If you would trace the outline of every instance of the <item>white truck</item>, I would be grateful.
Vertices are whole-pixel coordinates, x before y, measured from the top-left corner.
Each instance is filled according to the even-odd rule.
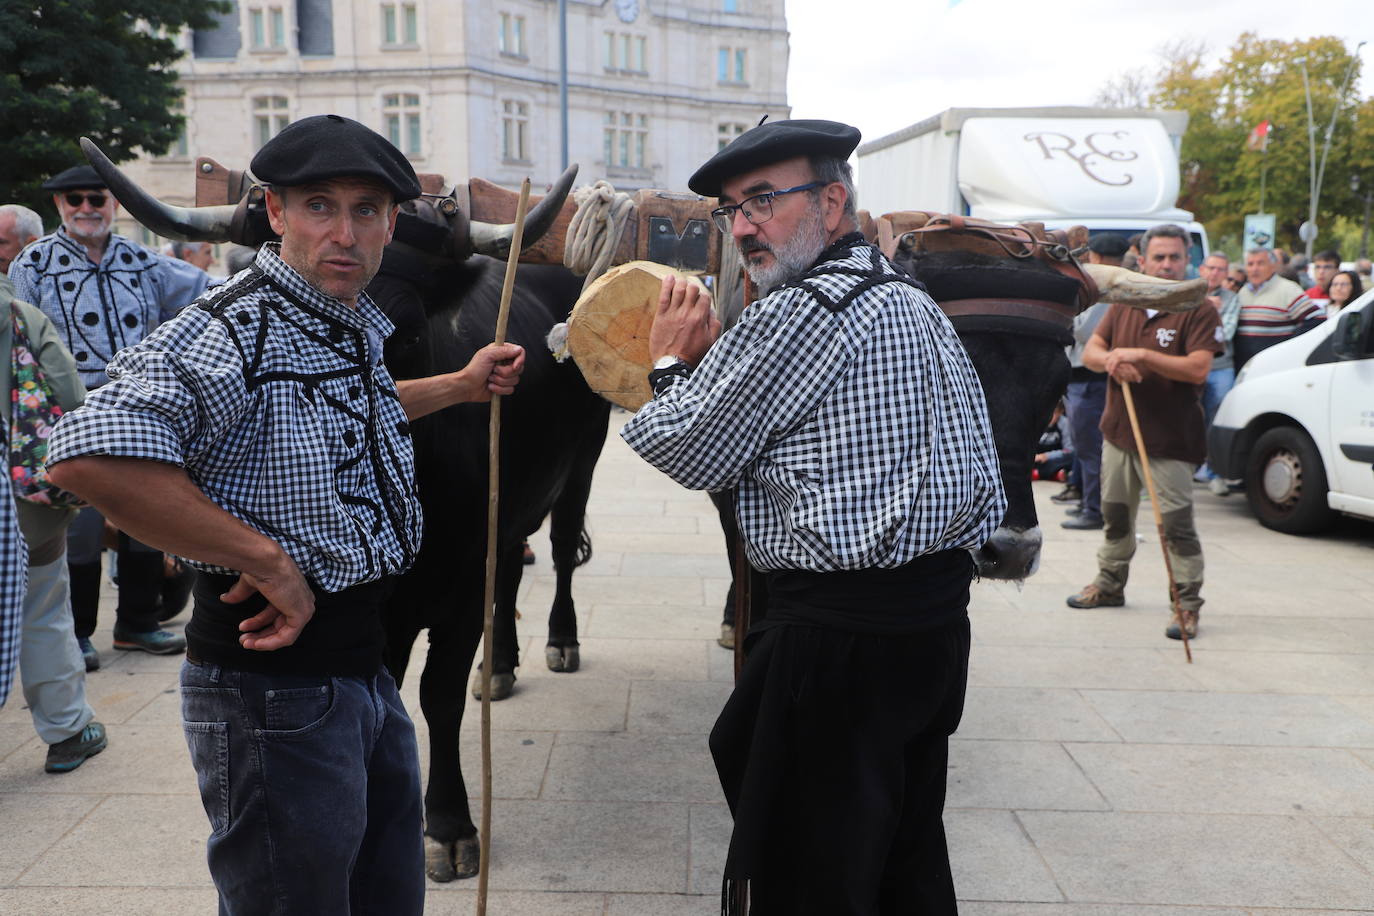
[[[1195,268],[1209,252],[1206,231],[1189,212],[1175,208],[1180,182],[1178,149],[1189,118],[1184,111],[1054,107],[1050,108],[957,108],[948,110],[889,135],[861,145],[857,150],[856,177],[859,204],[875,215],[898,210],[924,210],[960,214],[1002,222],[1040,221],[1052,229],[1084,224],[1093,236],[1108,232],[1127,238],[1160,223],[1176,223],[1188,230],[1193,240],[1190,256]]]
[[[1374,294],[1372,290],[1311,331],[1261,351],[1247,362],[1217,411],[1208,434],[1209,465],[1223,478],[1244,480],[1248,502],[1262,524],[1283,533],[1302,534],[1323,530],[1341,514],[1374,520]]]

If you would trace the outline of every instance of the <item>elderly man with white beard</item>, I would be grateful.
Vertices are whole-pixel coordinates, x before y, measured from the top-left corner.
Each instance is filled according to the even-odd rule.
[[[9,267],[15,297],[39,307],[51,320],[74,359],[80,377],[88,391],[107,383],[106,366],[117,351],[142,340],[207,288],[208,274],[187,262],[161,255],[111,231],[117,203],[92,167],[77,166],[61,172],[41,186],[51,193],[62,222],[58,229],[26,247]],[[119,595],[114,632],[114,648],[172,655],[184,651],[185,638],[162,628],[163,554],[120,534],[118,556]],[[100,658],[90,639],[96,626],[100,581],[100,555],[104,521],[95,508],[82,509],[68,531],[66,562],[76,634],[88,672],[99,667]],[[68,585],[64,581],[59,588],[65,600]]]
[[[711,749],[735,823],[724,875],[724,911],[744,916],[746,888],[753,914],[852,916],[893,913],[952,914],[957,908],[942,823],[948,739],[962,716],[970,638],[967,608],[973,565],[969,552],[985,543],[1006,511],[999,467],[980,382],[953,328],[921,285],[898,270],[856,230],[854,186],[847,159],[860,139],[856,128],[831,121],[789,120],[749,130],[701,167],[688,183],[694,192],[719,199],[712,218],[736,244],[762,296],[720,340],[707,295],[677,278],[665,280],[650,338],[652,400],[623,428],[622,436],[642,457],[689,489],[735,490],[735,511],[750,563],[767,577],[767,607],[754,609],[743,670],[711,734]]]

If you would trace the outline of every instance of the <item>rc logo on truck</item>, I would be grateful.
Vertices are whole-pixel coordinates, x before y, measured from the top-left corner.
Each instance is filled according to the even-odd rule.
[[[1119,130],[1108,132],[1095,132],[1085,135],[1082,141],[1084,149],[1080,152],[1075,151],[1079,146],[1079,141],[1064,133],[1042,131],[1029,133],[1024,136],[1025,141],[1038,143],[1045,159],[1052,160],[1056,154],[1062,153],[1064,157],[1076,162],[1086,176],[1102,184],[1112,186],[1123,186],[1131,184],[1134,179],[1131,174],[1124,174],[1119,181],[1109,180],[1093,170],[1101,166],[1103,160],[1114,162],[1130,162],[1139,158],[1139,154],[1133,150],[1099,148],[1100,138],[1106,137],[1118,140],[1130,135],[1128,131]]]

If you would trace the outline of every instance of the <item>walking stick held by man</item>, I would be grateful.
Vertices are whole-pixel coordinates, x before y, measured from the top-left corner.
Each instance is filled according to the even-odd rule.
[[[482,804],[480,834],[481,838],[477,914],[485,916],[486,912],[491,845],[492,775],[491,752],[491,677],[493,666],[494,615],[498,538],[499,468],[502,395],[493,394],[490,405],[489,436],[489,492],[484,602],[481,716]],[[515,217],[513,234],[503,284],[494,339],[495,344],[504,344],[517,266],[522,247],[524,225],[530,192],[530,181],[527,177],[522,184]]]
[[[1174,577],[1164,528],[1162,515],[1152,477],[1148,458],[1133,399],[1130,382],[1122,380],[1120,382],[1131,427],[1142,466],[1144,479],[1154,515],[1169,583],[1169,590],[1174,617],[1179,626],[1183,645],[1188,663],[1193,663],[1187,631],[1179,602],[1178,589]]]

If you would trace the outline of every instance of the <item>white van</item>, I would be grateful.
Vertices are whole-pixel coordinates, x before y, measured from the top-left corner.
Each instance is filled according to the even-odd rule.
[[[1374,520],[1374,289],[1313,330],[1262,351],[1248,362],[1220,406],[1208,435],[1209,464],[1221,477],[1244,480],[1248,501],[1262,525],[1293,535],[1315,532],[1329,526],[1340,513]]]

